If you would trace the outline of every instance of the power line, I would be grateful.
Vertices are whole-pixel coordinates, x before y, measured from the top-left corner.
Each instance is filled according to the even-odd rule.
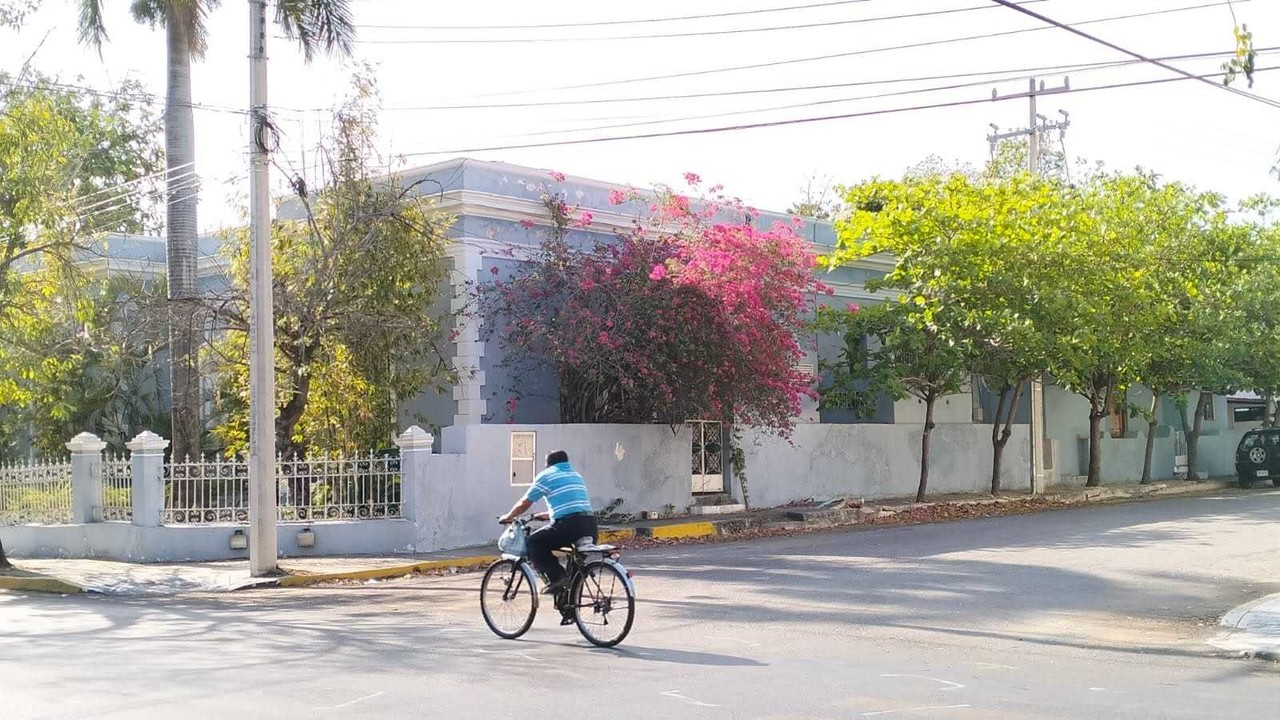
[[[989,5],[981,5],[901,14],[797,24],[751,28],[741,28],[641,35],[621,35],[586,37],[502,38],[388,39],[357,39],[356,43],[376,45],[461,44],[530,44],[644,40],[736,35],[851,25],[953,14],[994,9]],[[1047,0],[1023,0],[1025,4],[1043,2]]]
[[[1010,98],[983,98],[858,112],[785,120],[761,122],[718,127],[654,132],[640,134],[564,140],[496,146],[462,148],[434,151],[425,151],[397,154],[404,157],[416,157],[436,155],[462,155],[471,153],[595,144],[618,141],[712,134],[735,131],[815,123],[836,120],[897,114],[916,111],[944,109],[997,102]],[[1103,85],[1085,88],[1071,88],[1070,93],[1077,93],[1155,85],[1182,81],[1187,78],[1178,77]],[[1222,72],[1200,76],[1205,78],[1220,77]],[[1280,67],[1260,68],[1258,72],[1274,70]]]
[[[603,87],[646,82],[704,76],[738,71],[776,67],[852,57],[895,51],[915,49],[1038,32],[1051,28],[1041,26],[1013,30],[950,38],[900,45],[880,47],[854,51],[702,70],[615,80],[493,93],[472,96],[478,98],[498,97],[523,94]],[[1087,20],[1075,24],[1085,25],[1156,16],[1220,7],[1226,4],[1225,0],[1215,2]]]
[[[983,77],[1014,73],[1038,73],[1117,68],[1143,63],[1139,60],[1118,60],[1112,61],[1070,63],[1047,66],[1014,68],[900,78],[867,80],[851,82],[695,93],[567,100],[486,103],[424,106],[394,106],[379,108],[385,112],[451,111],[456,110],[485,110],[511,108],[551,107],[714,98],[795,92],[943,80]],[[1234,56],[1234,52],[1225,51],[1164,56],[1162,60],[1193,60]],[[1259,49],[1258,53],[1280,50],[1280,46]],[[323,112],[326,108],[309,108],[310,112]]]
[[[991,0],[997,4],[1016,11],[1050,25],[1137,59],[1177,74],[1187,79],[1192,79],[1229,92],[1258,101],[1273,107],[1280,108],[1280,102],[1233,87],[1215,82],[1203,76],[1197,76],[1159,60],[1148,57],[1105,40],[1065,23],[1052,19],[1009,0]]]
[[[144,182],[149,179],[159,178],[172,172],[189,169],[194,166],[194,162],[184,163],[184,164],[140,176],[132,180],[111,185],[100,189],[93,192],[78,196],[75,200],[75,204],[91,201],[96,196],[111,192],[127,187]]]
[[[522,134],[526,137],[533,137],[560,134],[571,132],[582,132],[646,126],[688,121],[740,116],[783,110],[801,109],[850,102],[925,94],[981,86],[994,82],[1006,82],[1029,79],[1034,76],[1022,75],[992,79],[988,78],[975,81],[850,97],[827,99],[761,108],[722,112],[673,118],[657,119],[650,118],[637,121],[590,127],[581,127],[570,130],[552,130]],[[1128,64],[1141,64],[1135,61]]]
[[[0,82],[11,87],[38,90],[44,87],[48,87],[82,92],[101,97],[129,100],[136,100],[140,98],[164,101],[163,97],[154,93],[140,90],[131,91],[106,90],[55,81],[44,81],[33,83],[16,81],[5,78],[0,78]],[[197,103],[190,103],[193,109],[232,114],[246,115],[249,111],[226,106],[222,106]]]
[[[873,0],[836,0],[821,3],[709,14],[625,20],[520,25],[460,26],[389,25],[363,24],[355,26],[361,29],[406,29],[429,30],[510,30],[539,29],[563,29],[641,24],[647,24],[744,16],[814,9],[855,4],[869,2]]]

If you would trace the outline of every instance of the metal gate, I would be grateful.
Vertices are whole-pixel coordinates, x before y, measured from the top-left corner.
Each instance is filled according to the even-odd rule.
[[[690,421],[688,424],[692,431],[692,490],[693,494],[712,493],[722,493],[725,489],[723,472],[724,462],[724,450],[722,438],[722,423],[714,421]]]

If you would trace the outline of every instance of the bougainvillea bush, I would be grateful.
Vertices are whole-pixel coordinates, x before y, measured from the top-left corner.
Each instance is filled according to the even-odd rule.
[[[495,276],[479,288],[486,335],[497,338],[513,379],[506,407],[513,415],[521,399],[521,379],[534,369],[552,367],[558,382],[561,423],[682,423],[693,418],[750,424],[787,435],[806,395],[812,397],[814,378],[795,369],[803,356],[800,338],[815,292],[831,292],[813,278],[814,255],[792,224],[758,228],[759,213],[725,197],[718,186],[699,194],[700,179],[690,173],[685,177],[696,197],[660,187],[652,196],[620,191],[610,193],[611,204],[648,199],[648,210],[614,239],[587,244],[565,240],[567,228],[591,226],[592,214],[566,204],[563,194],[547,190],[543,197],[553,221],[545,242],[521,256],[520,272],[509,280]]]

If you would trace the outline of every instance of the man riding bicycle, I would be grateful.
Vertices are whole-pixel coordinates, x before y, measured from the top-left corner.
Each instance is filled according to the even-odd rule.
[[[529,559],[537,570],[545,576],[548,583],[542,593],[553,594],[564,589],[568,575],[552,553],[554,549],[573,545],[581,538],[590,537],[594,543],[599,532],[583,477],[570,466],[568,454],[561,450],[550,453],[546,459],[546,469],[536,476],[532,485],[521,499],[498,521],[507,525],[524,513],[537,501],[544,500],[550,512],[538,514],[537,519],[550,520],[550,524],[530,533],[526,546]]]

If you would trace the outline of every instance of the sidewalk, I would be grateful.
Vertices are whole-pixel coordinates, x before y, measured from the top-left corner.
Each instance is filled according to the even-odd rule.
[[[1212,644],[1222,649],[1265,660],[1280,661],[1280,592],[1236,608],[1223,617],[1219,625],[1225,629],[1224,634],[1215,639]]]
[[[774,508],[731,514],[649,520],[602,528],[600,542],[636,548],[670,543],[744,540],[749,538],[851,526],[879,526],[934,522],[1025,513],[1085,505],[1217,492],[1235,485],[1231,481],[1214,480],[1097,487],[1053,487],[1037,498],[1025,493],[1010,493],[997,498],[986,495],[941,495],[919,505],[907,498],[866,502],[856,498],[839,498],[792,507]],[[460,572],[482,568],[498,557],[496,545],[414,555],[290,558],[280,560],[281,577],[251,578],[244,560],[192,563],[139,564],[98,560],[48,559],[15,561],[16,571],[0,573],[0,589],[65,593],[83,592],[134,595],[168,595],[201,592],[225,592],[257,587],[294,587],[341,580],[366,581],[424,573]]]

